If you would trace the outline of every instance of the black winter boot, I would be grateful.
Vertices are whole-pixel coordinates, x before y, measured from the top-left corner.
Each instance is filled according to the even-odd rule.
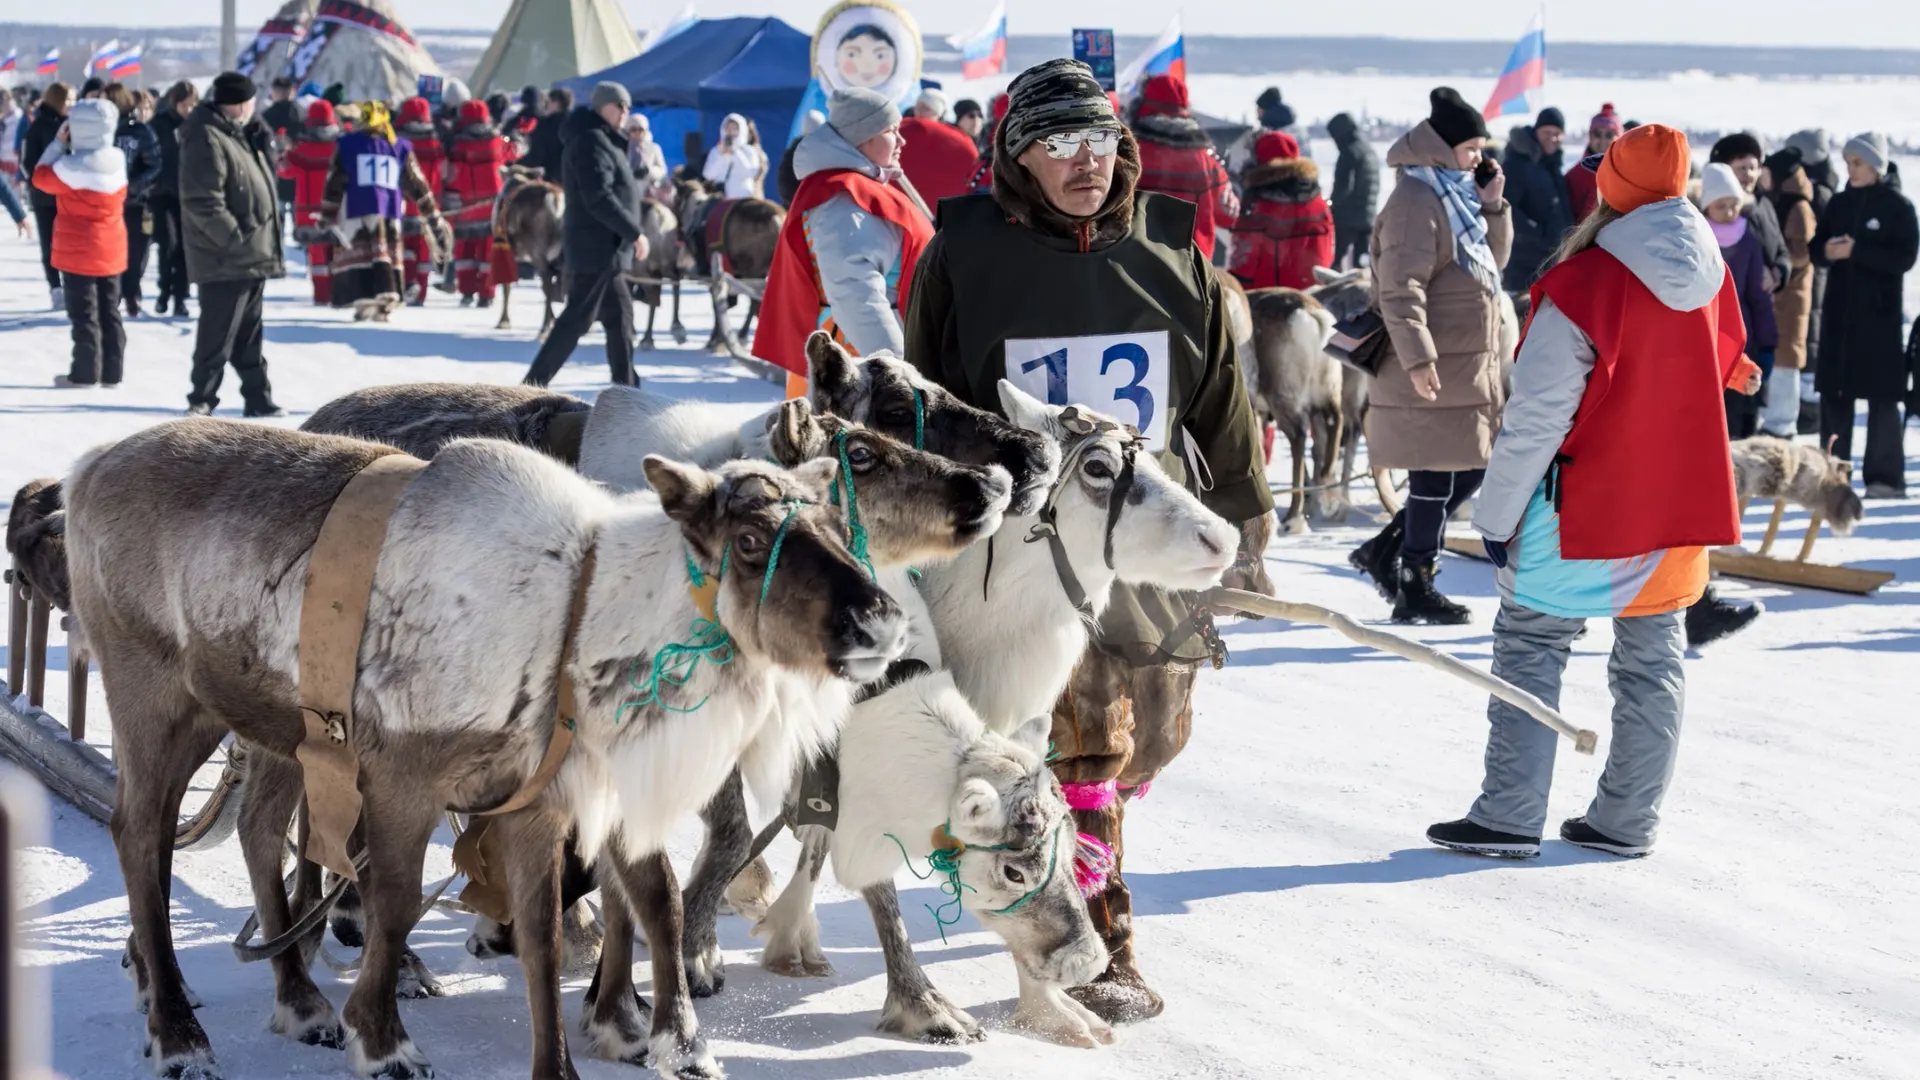
[[[1699,648],[1739,632],[1755,621],[1765,609],[1758,603],[1742,606],[1729,603],[1720,599],[1712,586],[1708,586],[1701,599],[1687,609],[1684,624],[1689,647]]]
[[[1397,571],[1404,535],[1404,512],[1396,515],[1382,531],[1350,553],[1348,561],[1354,569],[1370,578],[1383,599],[1394,600],[1398,590]]]
[[[1391,618],[1394,623],[1438,625],[1464,625],[1471,622],[1471,614],[1467,608],[1448,599],[1435,588],[1433,581],[1437,571],[1433,563],[1412,563],[1402,558],[1398,574],[1398,590]]]

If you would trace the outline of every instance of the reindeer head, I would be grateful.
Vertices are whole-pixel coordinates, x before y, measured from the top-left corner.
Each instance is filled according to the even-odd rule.
[[[912,366],[884,352],[860,360],[843,349],[825,332],[816,332],[808,339],[811,402],[817,411],[844,417],[929,452],[974,466],[1001,465],[1011,475],[1014,488],[1009,512],[1018,516],[1034,512],[1052,484],[1059,462],[1055,444],[988,412],[971,406],[919,374]]]
[[[953,557],[973,542],[997,530],[1010,502],[1011,480],[1004,467],[962,465],[835,416],[816,414],[806,398],[786,400],[768,419],[768,455],[788,468],[823,457],[844,463],[834,487],[850,532],[856,518],[866,533],[870,556],[879,565],[898,566]]]
[[[1831,455],[1831,440],[1825,458],[1825,470],[1819,481],[1818,500],[1821,513],[1836,536],[1848,536],[1864,514],[1863,502],[1852,486],[1852,462]]]
[[[1317,266],[1314,273],[1317,284],[1305,292],[1328,309],[1338,321],[1350,320],[1365,312],[1371,304],[1372,280],[1370,270],[1363,266],[1344,273]]]
[[[1017,963],[1036,981],[1075,986],[1091,980],[1107,965],[1107,952],[1093,927],[1073,872],[1078,833],[1058,782],[1029,743],[1044,743],[1051,717],[1039,717],[1008,739],[990,733],[971,747],[962,762],[950,812],[950,834],[962,847],[958,863],[966,904],[986,928],[1003,937]]]
[[[1120,581],[1186,591],[1212,587],[1235,560],[1240,537],[1236,527],[1211,511],[1178,484],[1140,447],[1138,434],[1114,420],[1080,406],[1050,406],[1034,398],[1004,379],[998,386],[1007,415],[1022,428],[1048,435],[1063,446],[1062,472],[1047,502],[1053,509],[1059,535],[1075,567],[1107,566]]]
[[[780,666],[865,683],[883,676],[888,664],[905,650],[907,625],[903,612],[848,551],[839,512],[828,505],[828,493],[839,472],[837,459],[814,460],[790,472],[759,462],[732,462],[715,472],[649,455],[642,465],[667,514],[680,525],[692,559],[704,573],[720,573],[714,610],[739,649]]]

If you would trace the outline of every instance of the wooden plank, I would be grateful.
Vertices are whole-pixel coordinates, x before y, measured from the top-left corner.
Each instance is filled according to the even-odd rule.
[[[18,709],[4,695],[0,695],[0,754],[34,775],[52,792],[103,824],[109,821],[115,790],[115,772],[106,758],[90,744],[69,739],[64,724],[37,708]]]
[[[1722,548],[1709,553],[1713,572],[1730,577],[1858,595],[1869,595],[1895,578],[1895,573],[1764,557],[1736,549]]]
[[[1482,538],[1476,534],[1449,533],[1444,536],[1444,548],[1449,552],[1481,561],[1488,561]]]

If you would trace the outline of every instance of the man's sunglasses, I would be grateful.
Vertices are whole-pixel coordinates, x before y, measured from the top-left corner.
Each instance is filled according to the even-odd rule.
[[[1070,159],[1078,155],[1083,146],[1096,157],[1112,156],[1117,152],[1121,139],[1121,132],[1108,128],[1091,128],[1078,131],[1061,132],[1046,136],[1041,140],[1049,157],[1059,160]]]

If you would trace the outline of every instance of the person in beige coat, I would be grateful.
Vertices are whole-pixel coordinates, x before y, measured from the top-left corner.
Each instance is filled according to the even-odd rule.
[[[1809,329],[1812,315],[1815,271],[1811,257],[1811,242],[1818,224],[1813,202],[1815,189],[1807,175],[1798,150],[1784,149],[1765,159],[1765,197],[1773,201],[1789,256],[1792,272],[1774,293],[1773,302],[1779,338],[1772,372],[1767,379],[1760,427],[1763,434],[1792,439],[1797,431],[1801,374],[1807,362]]]
[[[1371,466],[1409,470],[1407,509],[1351,558],[1394,602],[1393,621],[1450,624],[1469,622],[1468,610],[1442,596],[1432,584],[1445,521],[1479,486],[1498,426],[1504,394],[1496,349],[1499,323],[1497,297],[1513,234],[1499,165],[1481,159],[1488,132],[1480,113],[1449,87],[1432,91],[1430,116],[1392,145],[1386,161],[1397,170],[1397,184],[1375,222],[1371,244],[1377,303],[1394,350],[1374,381],[1365,431]]]

